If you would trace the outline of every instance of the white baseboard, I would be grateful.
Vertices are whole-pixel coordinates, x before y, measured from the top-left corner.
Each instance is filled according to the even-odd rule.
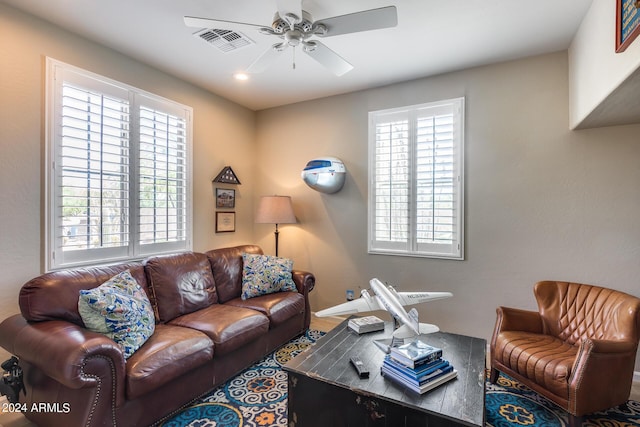
[[[347,316],[333,316],[319,317],[314,314],[317,313],[312,311],[312,317],[314,317],[318,319],[324,319],[322,318],[331,319],[334,321],[342,322],[343,321],[347,319]]]

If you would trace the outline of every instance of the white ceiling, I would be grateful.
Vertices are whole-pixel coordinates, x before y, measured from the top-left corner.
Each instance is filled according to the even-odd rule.
[[[187,15],[270,26],[276,9],[276,0],[0,0],[19,9],[37,16],[224,97],[255,110],[408,80],[481,65],[566,49],[593,0],[303,0],[303,7],[315,20],[391,5],[397,6],[398,27],[325,38],[321,41],[355,66],[354,70],[338,78],[296,48],[296,70],[292,69],[292,49],[287,50],[272,67],[244,82],[233,80],[233,74],[246,68],[265,50],[274,43],[274,39],[257,33],[247,35],[257,44],[231,53],[223,53],[192,34],[198,29],[185,27],[183,16]]]

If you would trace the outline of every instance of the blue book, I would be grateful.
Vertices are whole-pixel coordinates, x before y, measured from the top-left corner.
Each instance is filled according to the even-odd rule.
[[[419,385],[407,381],[405,377],[397,376],[386,370],[384,366],[383,366],[381,374],[384,377],[414,392],[422,394],[449,381],[450,380],[456,378],[457,374],[457,370],[453,369],[447,373],[441,374],[431,380]]]
[[[418,377],[407,374],[405,369],[399,368],[392,363],[388,363],[385,361],[382,366],[381,371],[390,376],[393,376],[409,384],[412,384],[416,386],[421,386],[436,379],[441,376],[450,372],[453,371],[453,367],[448,361],[444,361],[436,366],[433,367]]]
[[[383,364],[396,371],[397,371],[401,374],[418,381],[439,369],[445,368],[450,365],[448,361],[440,358],[428,363],[421,365],[414,369],[409,368],[402,364],[394,361],[390,356],[386,356]]]

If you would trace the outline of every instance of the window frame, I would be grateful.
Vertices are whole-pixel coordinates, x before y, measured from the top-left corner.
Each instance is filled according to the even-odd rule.
[[[45,271],[52,271],[66,268],[140,260],[149,256],[188,250],[192,250],[193,229],[193,108],[69,64],[47,57],[46,62],[45,117],[45,220],[43,221],[45,229]],[[128,242],[124,245],[111,248],[100,247],[80,249],[76,251],[63,251],[59,233],[56,235],[56,227],[62,226],[61,204],[56,203],[57,196],[61,194],[61,165],[57,165],[62,145],[62,89],[64,81],[91,90],[95,90],[104,95],[119,93],[122,99],[127,99],[129,103],[128,138],[128,204],[127,208],[128,222]],[[139,241],[139,177],[140,111],[141,107],[160,107],[163,113],[172,114],[184,121],[185,169],[184,201],[186,205],[184,209],[184,239],[146,245],[141,245]]]
[[[367,232],[368,254],[375,254],[459,260],[464,260],[464,172],[465,166],[464,162],[465,140],[464,134],[465,122],[465,97],[444,100],[368,112],[368,228]],[[434,243],[419,243],[417,235],[418,221],[418,213],[417,180],[416,176],[417,166],[417,119],[427,112],[434,113],[450,110],[453,117],[452,131],[453,149],[453,175],[452,188],[454,192],[453,205],[453,237],[450,244]],[[408,121],[408,181],[409,185],[406,206],[408,236],[405,241],[395,241],[391,236],[386,240],[376,240],[376,179],[378,172],[376,168],[376,131],[379,124],[390,120]]]

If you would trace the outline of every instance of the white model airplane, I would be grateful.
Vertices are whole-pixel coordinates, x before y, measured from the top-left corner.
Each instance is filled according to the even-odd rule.
[[[371,295],[367,290],[362,290],[360,298],[317,312],[315,316],[322,317],[349,314],[380,310],[387,310],[396,321],[396,325],[403,324],[394,331],[393,336],[400,339],[440,331],[436,325],[418,322],[418,311],[414,308],[407,313],[403,306],[410,305],[451,297],[453,293],[447,292],[398,292],[391,286],[386,286],[376,278],[370,279],[370,285],[375,295]]]

